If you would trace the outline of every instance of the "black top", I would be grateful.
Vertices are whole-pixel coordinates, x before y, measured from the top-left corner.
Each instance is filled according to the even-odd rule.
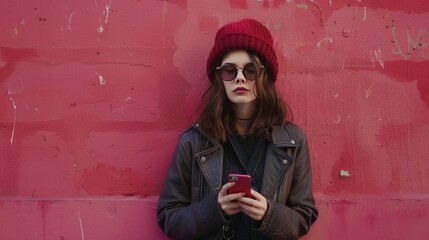
[[[253,189],[259,192],[261,188],[265,162],[265,149],[266,141],[263,137],[250,136],[244,137],[236,133],[229,135],[229,141],[224,145],[223,180],[224,185],[228,180],[228,175],[233,173],[238,174],[247,174],[252,176],[252,188]],[[227,237],[234,235],[233,239],[253,239],[254,234],[253,227],[255,223],[252,219],[243,213],[239,213],[232,216],[230,224],[230,231],[224,235],[230,234]]]

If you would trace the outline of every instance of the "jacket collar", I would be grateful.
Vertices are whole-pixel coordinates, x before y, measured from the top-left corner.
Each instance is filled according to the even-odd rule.
[[[272,139],[272,145],[268,147],[267,151],[262,188],[262,194],[267,197],[273,193],[278,179],[289,167],[293,160],[282,148],[291,147],[298,147],[298,141],[292,133],[287,125],[275,127],[273,130]],[[210,148],[197,153],[196,156],[198,163],[209,184],[215,192],[220,190],[222,186],[221,183],[223,151],[220,144],[211,137],[199,130],[198,122],[192,126],[196,129],[213,144]]]
[[[272,137],[272,141],[275,146],[280,148],[283,147],[297,147],[298,142],[296,138],[292,133],[289,128],[287,124],[286,124],[282,126],[278,126],[273,129]]]

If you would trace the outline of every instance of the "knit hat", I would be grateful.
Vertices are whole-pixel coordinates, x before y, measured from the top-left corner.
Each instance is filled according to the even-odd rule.
[[[268,29],[262,24],[256,20],[252,19],[244,19],[239,21],[230,23],[224,26],[217,31],[215,39],[215,43],[207,60],[207,71],[209,74],[214,70],[215,66],[226,53],[233,50],[243,49],[258,55],[264,63],[264,67],[271,79],[275,82],[277,77],[278,69],[278,64],[275,52],[273,48],[273,39]],[[209,75],[210,81],[214,80]]]

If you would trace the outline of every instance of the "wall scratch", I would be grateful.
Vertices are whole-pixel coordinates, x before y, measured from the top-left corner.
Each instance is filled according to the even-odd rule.
[[[13,143],[15,130],[16,124],[17,115],[16,111],[17,113],[17,108],[14,100],[11,96],[10,98],[11,103],[12,102],[14,110],[14,120],[11,136],[10,142],[12,146]]]
[[[112,113],[119,112],[117,111],[122,111],[122,116],[124,112],[123,111],[124,109],[132,105],[133,104],[128,104],[130,105],[126,105],[116,109],[112,110]]]
[[[110,2],[106,4],[105,8],[106,14],[105,23],[109,22],[108,21],[110,10],[111,6],[111,2]]]
[[[373,83],[367,90],[365,96],[367,99],[369,97],[373,90],[375,85],[375,83]]]
[[[82,219],[80,214],[80,210],[79,209],[78,214],[80,227],[81,233],[81,239],[84,240],[85,240],[85,237],[83,228]]]
[[[379,48],[378,50],[374,50],[374,53],[376,58],[379,62],[382,68],[383,70],[384,68],[384,62],[382,58],[381,57],[381,51]]]
[[[337,119],[333,121],[335,124],[339,124],[341,120],[341,117],[338,113],[337,115]]]
[[[76,12],[74,12],[70,14],[69,21],[67,28],[71,31],[72,30],[71,25],[72,19],[74,15]]]
[[[331,37],[327,37],[322,39],[317,43],[317,47],[320,48],[322,47],[320,46],[322,42],[324,42],[328,43],[328,42],[332,43],[333,41]]]
[[[365,22],[367,15],[367,7],[364,7],[364,15],[363,19]]]

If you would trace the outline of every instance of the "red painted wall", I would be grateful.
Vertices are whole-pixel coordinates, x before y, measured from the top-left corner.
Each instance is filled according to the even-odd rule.
[[[307,131],[311,149],[315,194],[321,216],[305,239],[426,239],[429,235],[429,56],[429,3],[425,0],[253,0],[192,1],[180,0],[163,1],[67,0],[59,1],[39,0],[35,1],[3,1],[0,16],[0,239],[166,239],[158,228],[155,213],[157,199],[178,134],[187,128],[195,118],[194,111],[208,83],[205,74],[205,64],[216,30],[225,23],[245,17],[257,18],[269,27],[275,39],[280,68],[278,85],[286,101],[290,103],[295,121]]]

